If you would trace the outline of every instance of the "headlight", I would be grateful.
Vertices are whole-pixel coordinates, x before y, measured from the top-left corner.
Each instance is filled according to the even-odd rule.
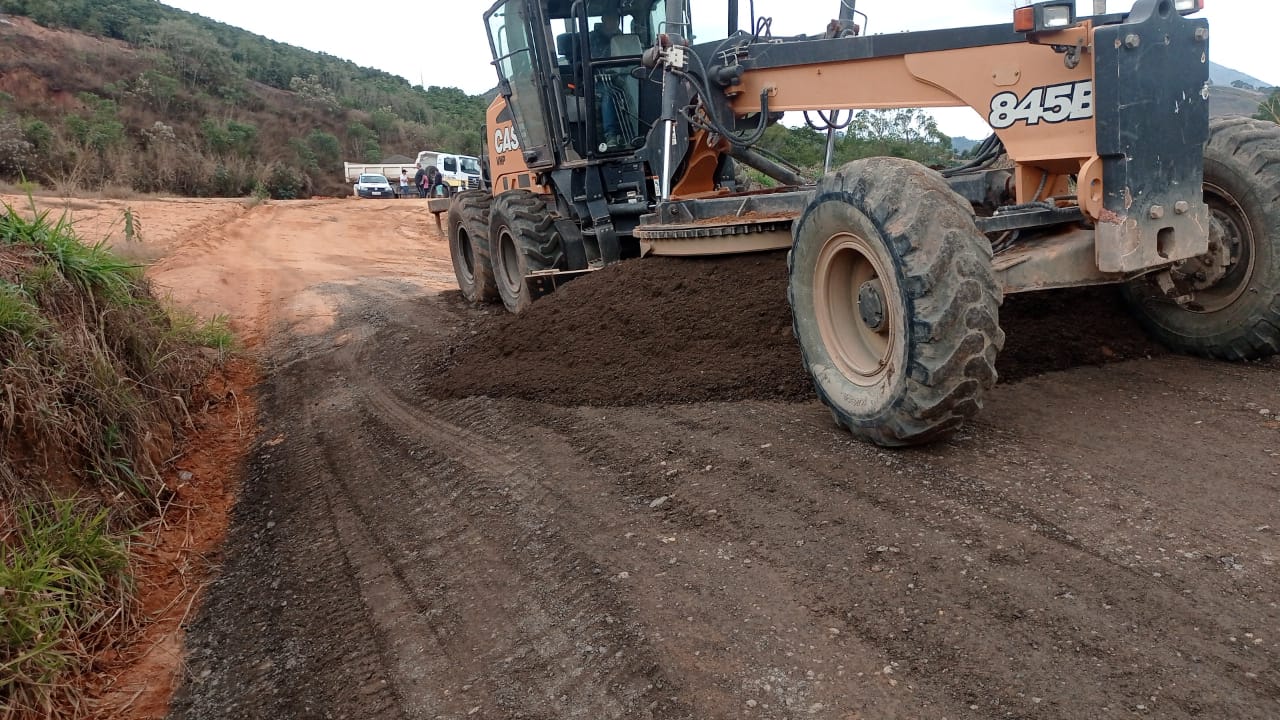
[[[1192,14],[1200,11],[1204,9],[1204,0],[1174,0],[1174,8],[1181,14],[1186,15]]]
[[[1043,23],[1043,27],[1047,29],[1052,29],[1068,27],[1072,24],[1073,7],[1067,6],[1048,6],[1044,8]]]
[[[1014,15],[1014,26],[1016,32],[1025,33],[1034,33],[1060,30],[1074,26],[1076,22],[1074,2],[1042,2],[1032,5],[1016,8]]]

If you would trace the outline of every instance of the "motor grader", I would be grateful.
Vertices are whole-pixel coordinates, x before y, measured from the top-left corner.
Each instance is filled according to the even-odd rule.
[[[839,0],[834,20],[807,36],[772,37],[766,17],[740,30],[747,4],[727,0],[724,38],[692,38],[691,16],[703,0],[501,0],[484,13],[500,90],[487,115],[487,189],[458,194],[448,212],[448,234],[459,287],[471,302],[499,301],[515,313],[574,277],[626,259],[652,255],[693,256],[789,248],[789,299],[803,362],[839,426],[885,447],[923,443],[943,437],[979,412],[1004,341],[998,314],[1005,294],[1117,283],[1142,324],[1169,348],[1213,358],[1246,361],[1280,350],[1280,127],[1242,118],[1209,121],[1209,24],[1196,16],[1204,0],[1138,0],[1130,12],[1077,18],[1074,0],[1017,7],[1011,24],[869,36],[852,0]],[[764,131],[789,111],[952,107],[973,107],[994,131],[968,163],[940,171],[898,158],[869,158],[839,167],[813,182],[758,146]],[[779,180],[776,189],[749,189],[738,182],[740,165]]]

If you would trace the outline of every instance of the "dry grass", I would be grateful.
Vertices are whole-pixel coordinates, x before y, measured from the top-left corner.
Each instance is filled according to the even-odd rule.
[[[134,605],[128,579],[125,535],[160,513],[171,494],[162,480],[163,467],[176,453],[187,423],[195,387],[232,344],[224,319],[207,324],[185,314],[171,315],[152,293],[138,265],[98,244],[82,244],[67,221],[31,209],[29,220],[7,206],[0,215],[0,529],[0,618],[0,718],[73,717],[80,711],[75,689],[64,681],[84,667],[91,653],[106,646],[132,623]],[[137,220],[125,234],[141,233]]]

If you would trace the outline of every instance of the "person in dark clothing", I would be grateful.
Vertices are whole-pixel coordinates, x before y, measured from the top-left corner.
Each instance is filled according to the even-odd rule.
[[[610,57],[612,53],[612,39],[621,33],[621,17],[616,13],[607,13],[601,16],[601,20],[589,34],[591,51],[593,59],[601,59]]]
[[[414,178],[414,183],[420,198],[424,198],[427,196],[427,192],[425,184],[426,172],[420,165],[415,165],[417,169]]]
[[[428,197],[432,197],[445,196],[441,189],[445,183],[443,175],[435,165],[427,167],[426,184],[425,182]]]
[[[622,141],[617,100],[612,93],[612,82],[602,77],[599,81],[598,91],[603,129],[606,143],[611,147],[619,146]],[[601,21],[589,34],[590,45],[593,60],[606,59],[612,56],[612,40],[622,33],[620,16],[615,12],[602,14]]]

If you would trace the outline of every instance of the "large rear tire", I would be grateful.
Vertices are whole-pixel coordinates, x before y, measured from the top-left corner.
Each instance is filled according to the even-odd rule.
[[[452,263],[459,287],[467,301],[474,303],[494,303],[499,297],[490,256],[489,217],[492,198],[487,192],[477,190],[461,193],[453,199],[449,207],[447,229]]]
[[[536,299],[552,292],[552,283],[535,283],[528,280],[530,274],[541,271],[564,269],[565,261],[562,239],[547,205],[540,196],[524,190],[511,190],[500,195],[493,201],[490,224],[491,250],[498,293],[507,309],[516,314],[528,309]]]
[[[1280,353],[1280,125],[1241,117],[1214,119],[1205,151],[1204,197],[1211,210],[1210,254],[1178,264],[1172,270],[1173,283],[1183,302],[1170,300],[1149,275],[1125,285],[1125,295],[1136,316],[1151,336],[1175,351],[1224,360],[1252,360]]]
[[[1002,294],[992,267],[990,243],[976,227],[970,205],[948,187],[940,176],[916,163],[892,158],[876,158],[850,163],[822,179],[804,213],[793,226],[794,245],[789,257],[789,294],[794,326],[806,366],[821,398],[831,409],[837,423],[859,437],[884,446],[901,446],[931,442],[952,432],[981,409],[983,393],[997,382],[995,362],[1005,338],[997,320]]]

